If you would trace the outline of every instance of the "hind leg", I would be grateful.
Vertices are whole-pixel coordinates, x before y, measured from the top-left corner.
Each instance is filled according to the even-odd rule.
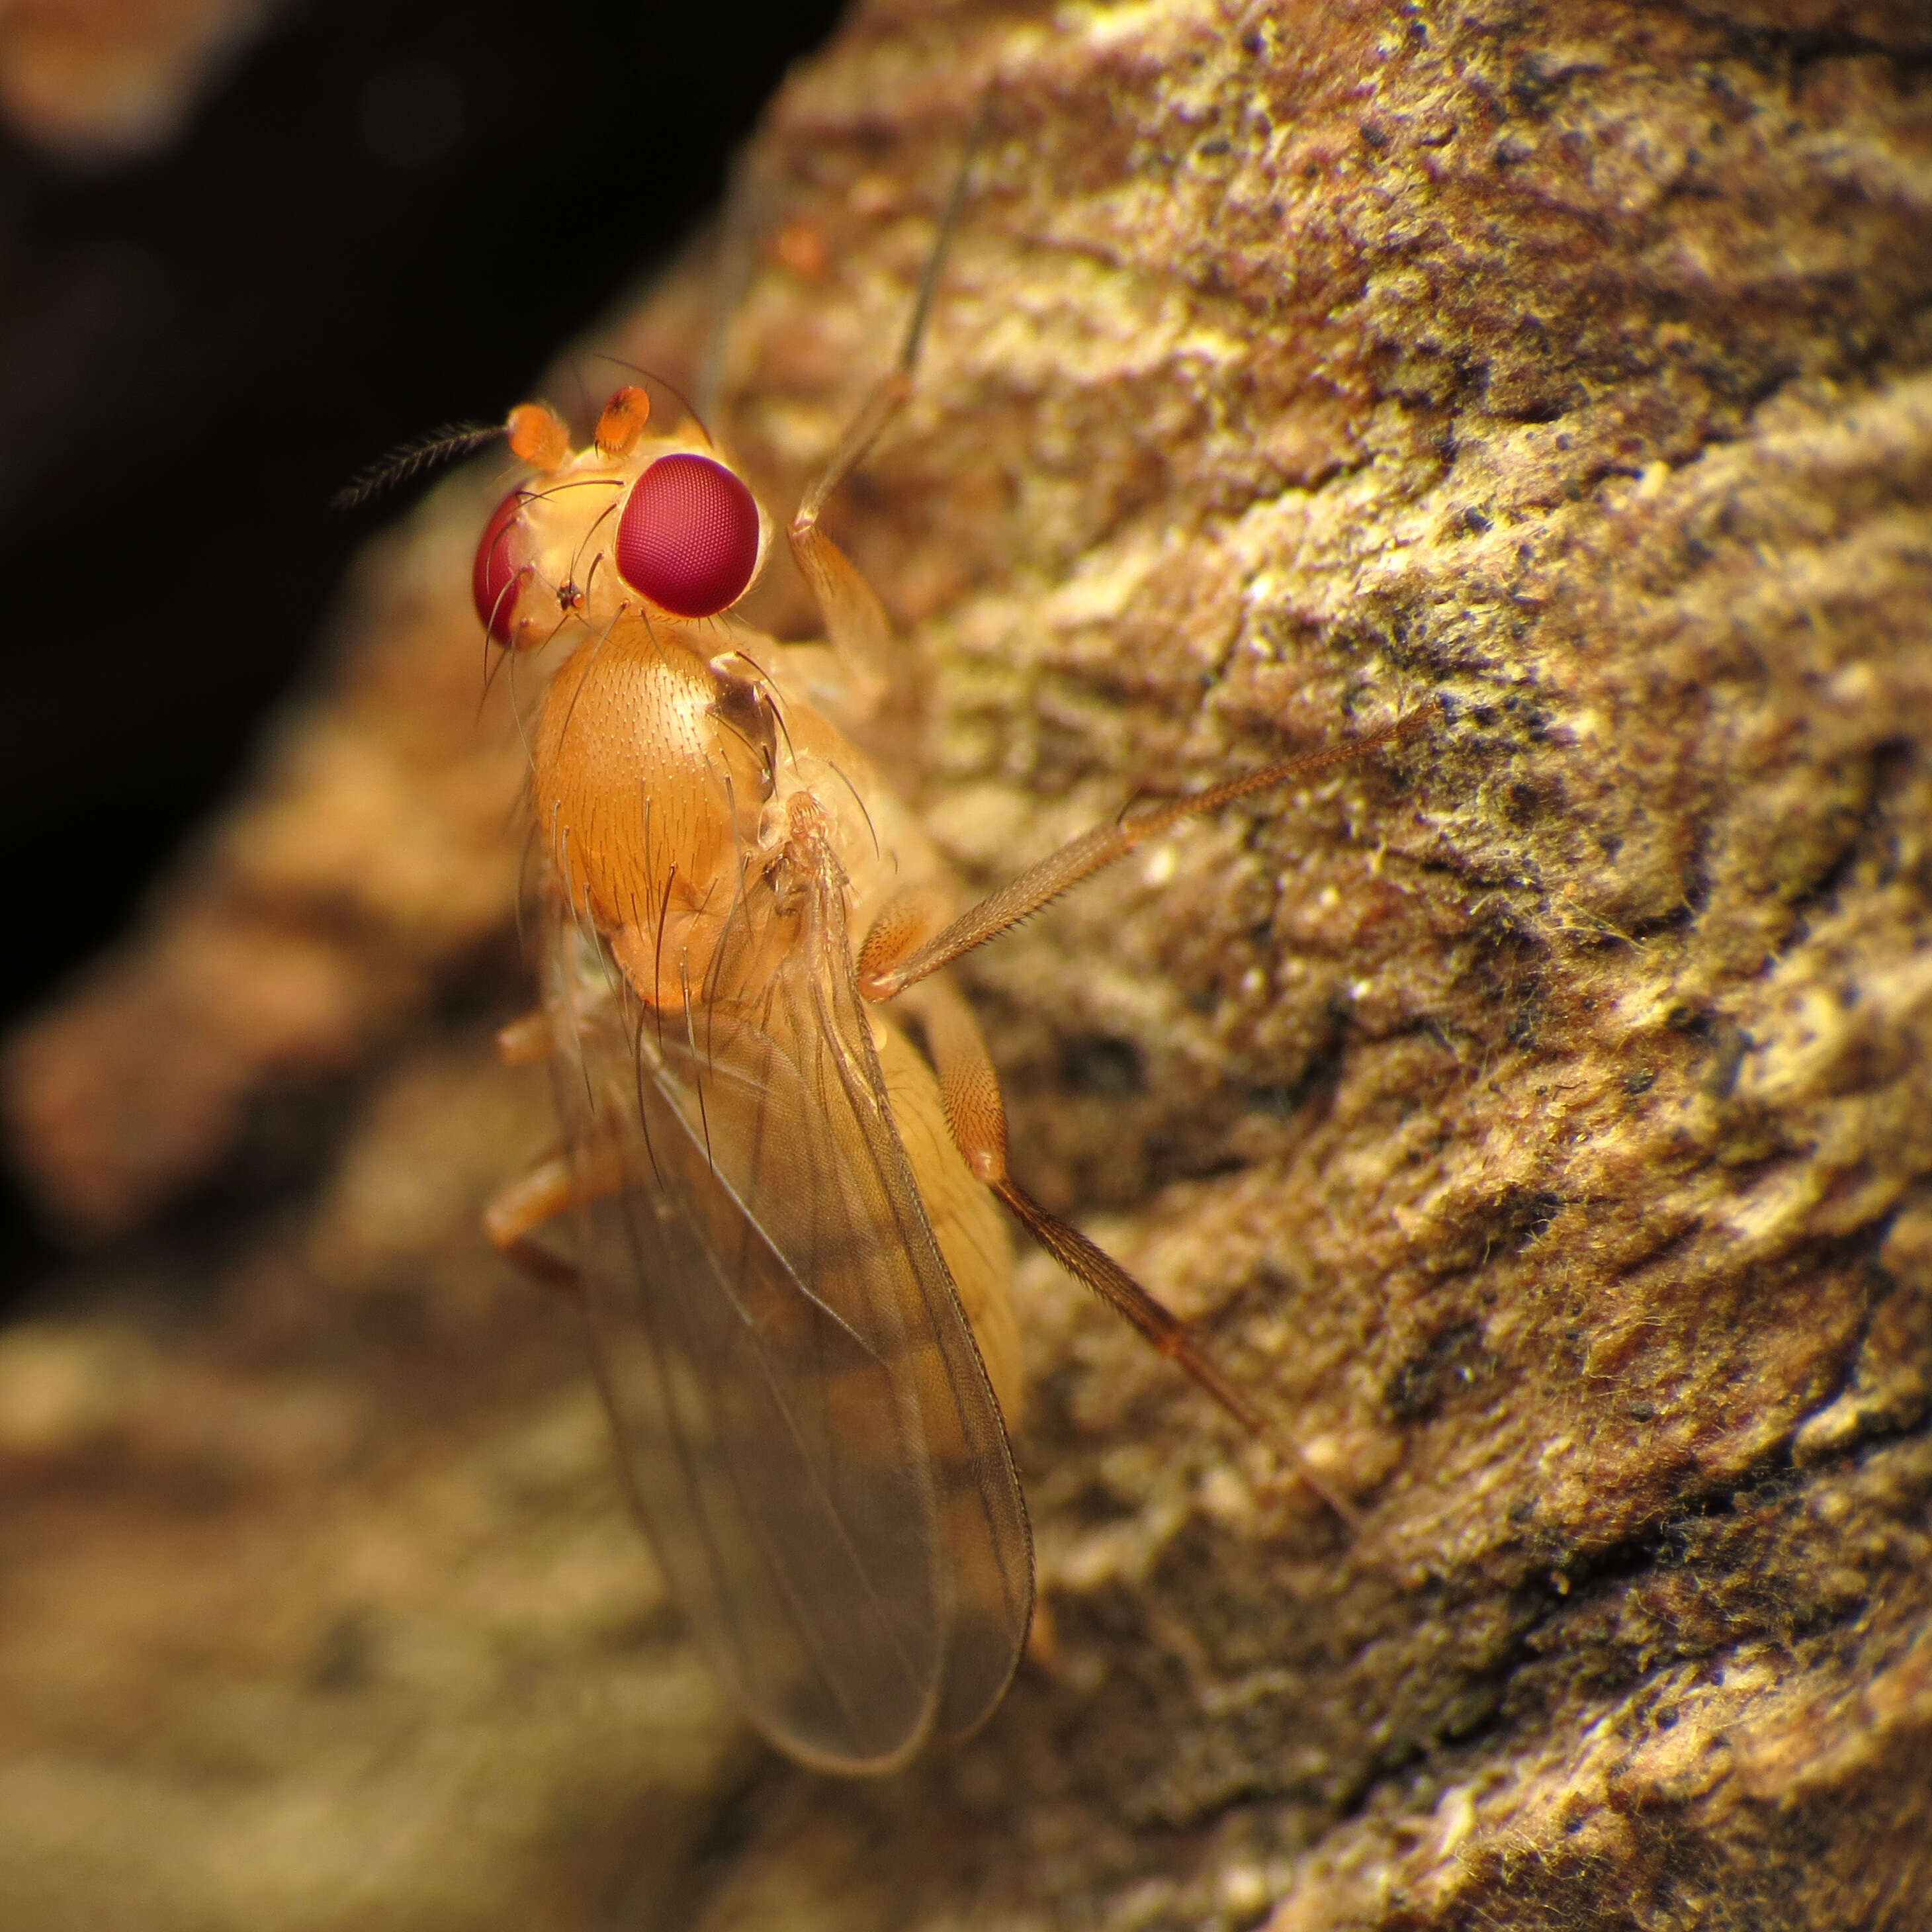
[[[1315,1471],[1296,1445],[1278,1436],[1260,1410],[1196,1340],[1190,1327],[1081,1232],[1046,1210],[1014,1180],[1007,1170],[1007,1123],[995,1075],[976,1018],[957,990],[942,979],[926,980],[904,995],[902,1004],[922,1024],[938,1076],[948,1127],[970,1170],[1001,1200],[1050,1256],[1180,1369],[1249,1432],[1282,1450],[1293,1460],[1304,1482],[1352,1532],[1360,1526],[1360,1514]]]

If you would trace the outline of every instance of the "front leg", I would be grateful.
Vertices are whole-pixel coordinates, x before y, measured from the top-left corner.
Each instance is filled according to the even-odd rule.
[[[586,1198],[578,1191],[572,1162],[560,1151],[542,1157],[523,1174],[500,1190],[484,1209],[482,1222],[485,1235],[500,1252],[541,1285],[574,1294],[579,1286],[579,1270],[529,1238],[531,1234]]]
[[[622,1184],[614,1160],[575,1160],[558,1150],[542,1156],[493,1196],[482,1217],[484,1235],[501,1253],[542,1286],[574,1294],[579,1285],[578,1270],[529,1237],[568,1210],[616,1191]],[[499,1058],[506,1065],[528,1064],[548,1058],[554,1048],[554,1037],[548,1014],[537,1008],[504,1026],[496,1037]]]
[[[944,257],[963,206],[974,154],[982,133],[991,99],[990,90],[982,101],[940,219],[896,365],[873,388],[800,502],[788,533],[794,557],[819,606],[827,636],[850,682],[851,706],[861,717],[877,709],[892,684],[890,629],[882,605],[861,574],[820,526],[820,515],[831,495],[865,458],[904,406],[910,394]]]

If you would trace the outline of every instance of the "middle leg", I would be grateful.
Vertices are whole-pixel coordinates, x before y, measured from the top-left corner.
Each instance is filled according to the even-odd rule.
[[[482,1221],[486,1237],[505,1256],[543,1286],[574,1294],[580,1286],[579,1270],[531,1238],[534,1232],[571,1209],[620,1191],[623,1181],[616,1156],[574,1160],[562,1150],[544,1155],[498,1192],[484,1209]]]
[[[1408,737],[1425,728],[1436,712],[1427,706],[1377,731],[1348,739],[1293,760],[1262,767],[1133,817],[1124,818],[1082,834],[962,914],[943,929],[910,945],[901,944],[902,922],[887,930],[884,919],[868,936],[858,959],[860,988],[865,998],[876,1003],[892,998],[934,971],[1004,934],[1090,876],[1127,856],[1144,841],[1192,817],[1208,814],[1240,799],[1355,759],[1384,745]]]

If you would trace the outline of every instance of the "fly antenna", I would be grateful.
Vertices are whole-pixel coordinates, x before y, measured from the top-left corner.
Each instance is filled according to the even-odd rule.
[[[469,424],[448,424],[394,448],[339,490],[330,499],[330,508],[338,512],[351,510],[392,490],[414,477],[466,454],[504,436],[505,425]]]
[[[694,422],[708,446],[714,449],[717,447],[701,415],[685,393],[661,374],[608,352],[600,352],[596,359],[605,361],[662,388],[677,402]]]

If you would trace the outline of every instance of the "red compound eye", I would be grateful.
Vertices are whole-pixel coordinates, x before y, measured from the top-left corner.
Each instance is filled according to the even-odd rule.
[[[512,646],[518,632],[517,611],[521,579],[527,567],[523,556],[522,532],[517,526],[526,499],[520,487],[509,492],[492,512],[479,542],[472,569],[472,594],[476,610],[490,638],[500,646]]]
[[[626,584],[676,616],[694,618],[712,615],[730,605],[744,592],[756,565],[760,544],[757,506],[747,487],[723,464],[697,453],[681,452],[652,462],[633,487],[620,520],[616,544],[616,567]]]

